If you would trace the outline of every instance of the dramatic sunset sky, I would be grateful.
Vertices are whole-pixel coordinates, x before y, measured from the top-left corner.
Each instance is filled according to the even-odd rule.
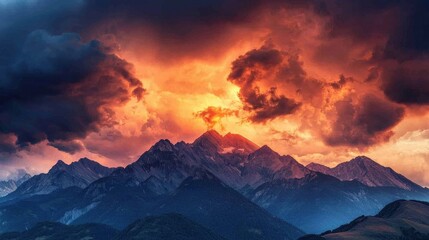
[[[324,0],[245,0],[124,1],[102,0],[0,0],[0,177],[5,178],[17,168],[24,168],[33,173],[46,171],[59,159],[70,162],[86,156],[109,166],[123,166],[133,161],[159,139],[190,142],[211,127],[223,134],[230,132],[239,133],[260,145],[267,144],[280,153],[291,155],[302,163],[317,162],[332,166],[360,155],[365,155],[423,185],[429,186],[429,13],[429,1],[362,0],[358,1]]]

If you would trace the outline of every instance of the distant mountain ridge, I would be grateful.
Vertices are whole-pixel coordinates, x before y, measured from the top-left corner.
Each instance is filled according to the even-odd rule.
[[[425,199],[429,200],[429,193],[426,191],[410,191],[403,189],[387,187],[369,187],[355,180],[351,181],[342,181],[332,176],[323,174],[318,172],[312,172],[303,178],[297,179],[284,179],[274,180],[263,184],[252,191],[246,192],[247,197],[273,214],[301,228],[306,232],[319,233],[335,227],[345,222],[350,221],[362,214],[374,214],[380,210],[385,204],[398,199]]]
[[[17,174],[19,174],[13,178],[6,180],[0,181],[0,197],[3,197],[10,193],[14,191],[24,182],[31,178],[31,175],[26,172],[26,171],[22,169],[21,168]]]
[[[37,195],[42,194],[47,194],[59,189],[64,189],[70,187],[74,187],[84,188],[97,179],[110,175],[114,170],[114,168],[110,168],[103,166],[97,162],[94,161],[87,158],[82,158],[77,161],[70,164],[69,165],[60,160],[50,169],[48,173],[36,175],[23,182],[17,189],[6,197],[6,199],[11,199],[18,197]]]
[[[318,164],[312,163],[306,166],[308,169],[330,175],[344,181],[356,180],[368,186],[387,187],[396,187],[408,190],[420,190],[422,187],[406,178],[400,174],[397,173],[390,168],[382,166],[366,156],[359,156],[349,161],[341,163],[335,167],[331,168]]]

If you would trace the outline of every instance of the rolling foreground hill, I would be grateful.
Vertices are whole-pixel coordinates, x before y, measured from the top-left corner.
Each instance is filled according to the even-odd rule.
[[[226,240],[211,231],[196,223],[178,214],[167,214],[153,217],[148,217],[142,220],[138,220],[130,225],[116,236],[114,240],[138,240],[142,239],[147,240],[162,240],[166,239],[173,240]]]
[[[13,232],[7,233],[0,235],[0,240],[68,240],[85,239],[98,240],[112,240],[118,233],[118,231],[108,226],[97,224],[74,225],[70,226],[59,223],[53,222],[41,222],[36,225],[32,228],[26,231],[20,232]]]
[[[315,235],[302,237],[300,240],[378,240],[386,239],[397,240],[425,240],[429,239],[429,203],[425,202],[413,201],[399,200],[389,204],[385,207],[375,216],[362,216],[347,224],[343,225],[335,230],[329,231],[318,236]]]
[[[27,231],[19,232],[11,232],[0,235],[0,240],[75,240],[79,239],[84,240],[164,240],[218,240],[226,240],[196,223],[178,214],[167,214],[165,215],[148,217],[137,221],[131,224],[122,231],[119,231],[106,225],[98,224],[66,225],[60,223],[50,222],[42,222]]]

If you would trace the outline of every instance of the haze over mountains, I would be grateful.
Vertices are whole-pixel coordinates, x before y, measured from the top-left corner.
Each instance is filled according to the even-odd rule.
[[[24,182],[11,194],[6,199],[18,197],[20,198],[34,195],[47,194],[59,189],[62,189],[74,186],[83,188],[99,178],[107,176],[112,173],[114,169],[105,167],[96,162],[83,157],[80,161],[74,162],[69,165],[60,160],[45,174],[40,174],[30,178]]]
[[[6,180],[0,181],[0,197],[6,196],[8,194],[14,191],[24,182],[28,180],[31,176],[32,175],[28,174],[25,170],[21,169],[19,171],[18,169],[16,176]]]
[[[362,156],[340,165],[332,169],[314,164],[304,166],[290,156],[282,156],[265,145],[260,147],[240,135],[230,134],[223,136],[214,131],[208,131],[191,143],[179,142],[175,144],[166,139],[158,141],[135,162],[123,168],[108,168],[88,159],[82,159],[69,165],[60,161],[47,173],[34,176],[21,185],[16,191],[1,199],[0,210],[0,232],[22,231],[44,221],[60,222],[64,224],[84,224],[93,223],[104,224],[119,229],[124,229],[135,221],[150,215],[154,216],[171,213],[177,213],[198,224],[222,238],[229,239],[295,239],[305,233],[318,233],[335,228],[360,216],[376,214],[387,204],[398,199],[406,199],[429,200],[429,192],[391,169],[383,167],[370,159]]]

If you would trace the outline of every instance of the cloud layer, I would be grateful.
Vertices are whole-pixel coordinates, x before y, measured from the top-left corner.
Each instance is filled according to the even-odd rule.
[[[29,34],[21,50],[12,62],[2,68],[0,86],[0,132],[4,134],[13,134],[16,138],[15,144],[20,148],[46,140],[52,142],[51,146],[59,146],[57,141],[66,141],[85,138],[91,132],[96,131],[103,126],[112,124],[114,112],[112,108],[124,103],[134,96],[140,99],[144,92],[141,82],[133,76],[132,66],[124,60],[109,52],[98,41],[82,42],[80,35],[67,33],[59,35],[52,35],[44,31],[37,30]],[[61,150],[73,152],[76,147],[66,147],[62,146]]]

